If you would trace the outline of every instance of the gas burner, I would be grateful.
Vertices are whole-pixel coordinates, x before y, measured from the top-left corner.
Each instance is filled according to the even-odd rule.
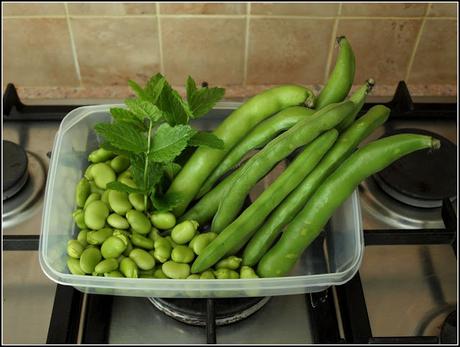
[[[453,344],[457,343],[457,310],[453,311],[448,315],[441,328],[440,337],[440,343],[445,344]]]
[[[28,177],[28,172],[27,168],[28,164],[28,158],[24,149],[19,145],[9,141],[3,140],[3,166],[4,170],[3,181],[3,200],[9,199],[21,190],[27,181]]]
[[[14,184],[16,192],[15,194],[11,194],[10,197],[3,201],[3,210],[2,217],[3,227],[6,228],[16,225],[22,222],[31,216],[35,212],[38,205],[37,203],[42,195],[46,179],[46,171],[44,166],[41,162],[39,157],[30,152],[26,152],[26,162],[28,163],[25,176],[27,177],[22,187],[18,190],[19,184]],[[5,156],[10,155],[6,150],[4,152]],[[14,191],[10,187],[9,191]],[[6,175],[6,169],[4,173]]]
[[[417,151],[403,157],[375,175],[374,178],[378,185],[382,190],[393,198],[405,204],[416,207],[423,208],[434,208],[442,206],[442,199],[447,198],[454,200],[456,196],[457,187],[456,154],[456,146],[447,139],[439,135],[425,130],[417,129],[399,129],[384,133],[384,137],[402,133],[413,133],[433,136],[441,141],[441,145],[440,149],[434,151],[429,149]]]
[[[206,299],[166,299],[149,297],[149,299],[155,307],[168,316],[179,321],[190,325],[205,326],[207,314],[206,307]],[[221,326],[237,322],[246,318],[255,313],[269,301],[270,297],[257,297],[255,298],[243,298],[221,299],[215,299],[216,325]]]

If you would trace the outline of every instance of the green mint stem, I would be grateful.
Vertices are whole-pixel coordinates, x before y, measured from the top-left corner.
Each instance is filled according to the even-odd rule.
[[[146,182],[147,177],[148,165],[149,160],[148,160],[150,149],[151,137],[151,133],[153,125],[151,120],[149,120],[148,140],[147,147],[147,151],[145,155],[144,175],[144,188],[148,191],[147,186],[146,188],[147,180]],[[148,194],[144,195],[144,204],[146,208],[147,206],[147,195]]]

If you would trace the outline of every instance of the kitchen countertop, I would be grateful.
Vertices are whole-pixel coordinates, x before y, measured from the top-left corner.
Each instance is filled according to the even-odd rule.
[[[17,86],[18,92],[21,99],[48,99],[86,99],[117,99],[122,100],[126,98],[134,95],[128,86],[108,86],[86,87],[23,87]],[[410,92],[413,97],[423,96],[442,97],[456,97],[457,93],[457,85],[451,85],[438,84],[428,85],[409,85],[408,86]],[[274,87],[274,85],[254,85],[250,86],[226,86],[226,99],[240,101],[258,93],[268,88]],[[377,83],[374,88],[371,95],[379,97],[392,97],[397,85],[380,85]],[[321,89],[323,85],[307,85],[317,94]],[[185,88],[181,86],[176,88],[183,97],[184,96]],[[351,92],[359,88],[359,85],[354,85]]]

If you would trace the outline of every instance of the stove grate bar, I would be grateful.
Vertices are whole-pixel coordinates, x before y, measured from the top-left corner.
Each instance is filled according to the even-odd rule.
[[[3,235],[3,251],[37,251],[39,247],[39,235]]]
[[[47,344],[76,344],[78,336],[79,326],[83,300],[83,293],[69,286],[58,284],[56,288],[56,292],[47,338]]]
[[[215,304],[215,300],[211,298],[208,298],[206,303],[207,307],[206,306],[207,311],[206,318],[206,334],[207,344],[216,344],[216,321]]]
[[[108,344],[109,331],[111,320],[113,300],[113,296],[111,295],[87,294],[86,310],[84,316],[84,322],[82,334],[82,344]]]
[[[453,244],[457,233],[444,229],[373,229],[364,231],[365,246],[382,245],[407,245],[436,244]]]

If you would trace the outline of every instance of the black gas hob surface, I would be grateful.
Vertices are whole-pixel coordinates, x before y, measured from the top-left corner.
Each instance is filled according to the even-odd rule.
[[[435,343],[452,341],[452,332],[457,325],[454,313],[449,317],[438,336],[403,336],[383,337],[373,336],[361,279],[359,271],[350,281],[343,285],[332,287],[320,292],[305,295],[306,306],[309,312],[312,336],[314,343]],[[110,316],[111,318],[114,296],[89,294],[83,306],[84,294],[71,287],[58,285],[56,291],[47,339],[47,343],[77,343],[80,321],[83,320],[81,343],[109,343]],[[364,234],[366,247],[382,245],[425,245],[450,244],[455,255],[457,247],[457,220],[450,196],[442,198],[442,218],[445,228],[435,229],[365,229]],[[457,121],[457,104],[429,103],[413,103],[405,83],[400,82],[393,99],[386,104],[392,109],[389,122],[393,120],[422,120],[433,119],[451,121]],[[24,105],[20,100],[13,85],[8,85],[3,99],[4,107],[3,122],[55,121],[59,121],[71,110],[80,106],[34,106]],[[208,343],[219,343],[219,329],[216,325],[221,299],[202,299],[201,309],[204,315],[205,327],[203,331]],[[6,251],[38,249],[38,235],[3,235],[3,246]],[[360,114],[364,113],[374,104],[366,103]]]

